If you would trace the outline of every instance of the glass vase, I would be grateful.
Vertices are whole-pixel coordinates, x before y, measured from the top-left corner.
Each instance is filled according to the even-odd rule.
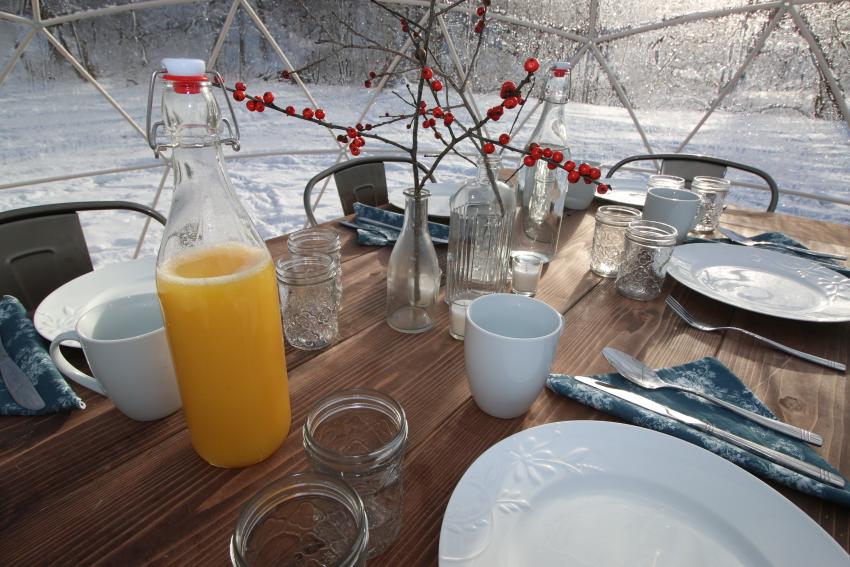
[[[418,194],[412,189],[404,193],[406,200],[404,223],[399,237],[391,253],[387,271],[387,323],[395,330],[406,333],[419,333],[429,330],[433,325],[440,285],[441,274],[435,249],[428,230],[427,217],[427,204],[430,193],[423,189]]]

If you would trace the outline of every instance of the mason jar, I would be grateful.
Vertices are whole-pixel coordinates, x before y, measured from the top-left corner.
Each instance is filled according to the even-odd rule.
[[[326,347],[334,341],[338,334],[338,324],[339,304],[337,296],[336,281],[337,271],[333,260],[329,255],[316,253],[310,256],[295,257],[288,260],[278,260],[276,265],[282,317],[286,339],[293,347],[305,350],[316,350]]]
[[[616,282],[617,290],[626,297],[639,300],[652,300],[660,294],[666,275],[668,262],[675,246],[678,230],[669,224],[653,221],[637,220],[631,223],[626,231],[624,251]]]
[[[591,252],[591,270],[596,274],[603,277],[615,277],[619,268],[621,255],[624,247],[624,241],[626,229],[631,222],[641,218],[641,211],[632,207],[614,205],[600,206],[595,215],[596,221]]]
[[[710,233],[717,230],[725,202],[730,186],[730,181],[726,179],[706,176],[695,176],[692,182],[691,191],[700,198],[700,204],[697,216],[697,222],[692,231],[699,233]]]
[[[320,228],[307,228],[291,233],[287,241],[287,248],[293,257],[317,254],[326,254],[333,259],[336,272],[335,280],[338,309],[341,305],[342,291],[342,260],[340,235],[334,229]]]

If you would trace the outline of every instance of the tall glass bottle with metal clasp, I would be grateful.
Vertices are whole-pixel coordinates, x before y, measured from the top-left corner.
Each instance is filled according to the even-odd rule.
[[[445,297],[447,303],[464,299],[471,300],[490,293],[506,291],[510,254],[510,240],[516,202],[514,193],[504,182],[498,181],[501,159],[494,155],[484,155],[479,159],[476,177],[468,181],[451,197],[450,204],[451,211],[447,263],[447,285]]]
[[[187,424],[194,449],[208,462],[219,467],[242,467],[261,461],[276,451],[289,433],[291,415],[277,285],[271,255],[235,195],[226,170],[221,146],[224,140],[238,147],[238,140],[232,137],[222,140],[220,133],[223,121],[202,60],[165,59],[162,80],[162,121],[148,128],[149,140],[156,153],[171,147],[175,190],[157,261],[156,282]],[[170,142],[157,141],[156,131],[163,125]],[[153,74],[150,93],[152,97],[158,73]]]
[[[512,245],[512,255],[527,254],[538,256],[546,263],[556,254],[568,183],[566,171],[561,166],[550,170],[548,162],[539,159],[533,167],[526,166],[520,175],[519,204],[513,230]],[[570,159],[571,155],[567,137],[566,105],[570,87],[570,64],[566,62],[557,62],[550,68],[543,95],[544,104],[540,119],[529,139],[529,146],[535,144],[559,153],[563,156],[561,164]]]

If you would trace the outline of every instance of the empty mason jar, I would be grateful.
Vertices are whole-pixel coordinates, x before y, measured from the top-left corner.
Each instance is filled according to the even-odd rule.
[[[623,295],[632,299],[649,300],[656,298],[660,294],[667,270],[667,265],[676,243],[677,231],[672,225],[654,221],[636,220],[631,223],[626,231],[624,251],[616,282],[617,290]]]
[[[283,322],[286,339],[294,347],[306,350],[314,350],[323,348],[331,344],[338,334],[338,320],[339,306],[335,280],[337,272],[332,257],[317,253],[311,256],[303,256],[277,261],[277,274]]]
[[[684,189],[685,185],[685,181],[684,178],[678,176],[659,174],[649,176],[649,178],[647,190],[657,187],[661,187],[677,189]]]
[[[332,229],[318,228],[308,228],[291,233],[287,241],[287,246],[292,256],[304,256],[319,253],[328,255],[333,259],[336,272],[335,280],[337,295],[337,307],[341,305],[342,289],[341,240],[339,234]]]
[[[591,251],[591,269],[594,273],[603,277],[615,277],[618,271],[623,250],[626,229],[631,222],[641,218],[641,212],[636,208],[612,205],[600,206],[596,213],[596,222]]]
[[[697,223],[692,231],[700,233],[709,233],[717,230],[725,201],[730,187],[730,181],[726,179],[706,176],[695,176],[692,182],[691,191],[700,197],[700,205],[697,217]]]
[[[368,540],[368,523],[362,500],[352,488],[340,480],[324,475],[310,472],[294,474],[283,478],[262,489],[243,506],[230,542],[230,554],[233,567],[257,567],[287,565],[322,565],[344,567],[360,567],[365,565]]]
[[[356,389],[336,392],[320,401],[309,413],[303,428],[304,447],[314,470],[342,479],[355,489],[363,501],[369,523],[369,543],[366,556],[372,558],[385,551],[398,535],[401,525],[403,497],[402,470],[403,458],[408,432],[406,417],[400,405],[389,396],[375,390]]]

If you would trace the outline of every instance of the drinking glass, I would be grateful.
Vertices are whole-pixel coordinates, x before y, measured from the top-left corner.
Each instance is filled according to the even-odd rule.
[[[335,279],[337,308],[341,305],[342,289],[341,240],[338,233],[332,229],[320,228],[308,228],[291,233],[287,241],[287,246],[292,256],[307,256],[318,253],[329,255],[333,260],[336,273]]]
[[[450,303],[450,323],[449,334],[454,338],[460,340],[464,340],[465,334],[465,322],[467,309],[472,300],[468,299],[456,299]]]
[[[403,499],[403,457],[409,430],[404,411],[398,403],[389,396],[375,390],[355,389],[337,392],[321,400],[309,413],[303,428],[304,447],[314,470],[342,479],[354,488],[363,501],[368,519],[369,532],[368,559],[377,556],[388,548],[400,531]]]
[[[513,293],[521,295],[532,296],[536,294],[543,266],[543,260],[538,256],[530,254],[519,254],[512,257],[512,289]]]
[[[361,567],[365,564],[368,539],[367,519],[362,500],[352,488],[345,483],[329,476],[315,473],[298,473],[283,478],[264,488],[246,503],[240,513],[230,544],[231,563],[235,567],[256,567],[286,565],[323,565],[343,567]]]
[[[624,241],[626,229],[631,222],[641,218],[641,211],[635,208],[615,205],[600,206],[595,215],[596,222],[591,251],[591,270],[596,274],[603,277],[616,277],[619,268],[621,255],[624,247]]]
[[[286,339],[294,347],[305,350],[315,350],[323,348],[331,344],[338,334],[338,324],[339,304],[337,295],[336,278],[337,272],[332,258],[325,254],[317,254],[277,261],[277,274],[282,314]]]
[[[695,176],[692,182],[691,190],[699,197],[700,203],[696,224],[693,229],[694,232],[703,233],[709,233],[717,230],[725,201],[730,185],[730,181],[726,179],[706,176]]]
[[[659,174],[649,176],[649,178],[647,190],[658,187],[677,189],[685,189],[685,179],[678,176]]]
[[[626,231],[624,252],[616,281],[617,290],[626,297],[639,300],[650,300],[659,296],[667,271],[667,265],[676,243],[677,231],[673,226],[664,223],[653,221],[638,220],[632,222]]]

